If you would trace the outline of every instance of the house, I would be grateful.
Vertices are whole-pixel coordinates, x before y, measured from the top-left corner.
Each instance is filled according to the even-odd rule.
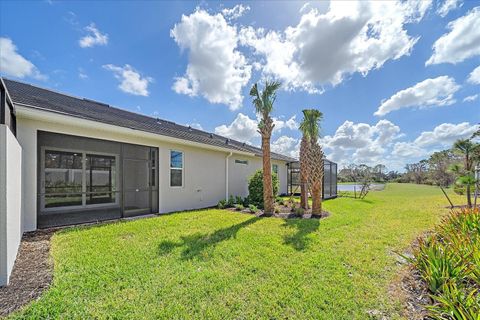
[[[254,172],[262,167],[262,150],[244,143],[161,119],[149,117],[113,107],[107,104],[58,92],[11,80],[1,78],[0,157],[0,284],[7,283],[23,232],[49,227],[97,221],[155,213],[162,213],[213,206],[220,200],[231,196],[248,196],[247,180]],[[287,193],[287,164],[295,159],[272,152],[272,170],[278,174],[280,183],[280,193]]]

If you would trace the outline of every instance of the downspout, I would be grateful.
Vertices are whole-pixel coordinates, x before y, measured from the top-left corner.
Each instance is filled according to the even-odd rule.
[[[228,200],[229,196],[229,159],[232,155],[233,153],[231,152],[226,156],[225,161],[225,191],[225,199]]]

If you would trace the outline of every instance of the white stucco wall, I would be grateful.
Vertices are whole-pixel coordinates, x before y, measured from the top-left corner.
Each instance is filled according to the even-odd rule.
[[[229,159],[229,195],[246,197],[248,194],[248,180],[257,170],[262,169],[262,157],[251,157],[240,155],[233,155]],[[280,185],[279,192],[280,194],[287,193],[287,171],[286,162],[276,160],[272,160],[272,165],[274,164],[278,165],[278,173]],[[248,165],[235,163],[235,160],[244,160],[248,161]]]
[[[21,158],[22,154],[20,145],[8,127],[4,125],[0,125],[0,285],[4,285],[8,284],[8,280],[16,258],[22,235],[21,196]]]
[[[216,205],[218,201],[225,198],[225,186],[226,158],[229,154],[230,150],[211,150],[201,146],[193,146],[169,142],[167,138],[149,134],[134,130],[112,131],[112,126],[77,119],[66,121],[54,117],[50,120],[46,118],[38,119],[19,112],[17,116],[17,137],[23,148],[23,203],[24,227],[26,231],[35,230],[37,226],[37,134],[38,130],[100,139],[151,146],[159,148],[159,212],[164,213],[182,210],[202,208]],[[234,159],[246,156],[233,153],[229,160],[229,194],[247,196],[247,179],[256,170],[261,168],[261,158],[247,155],[250,161],[248,171],[242,172],[237,170],[237,165],[233,165]],[[170,150],[184,151],[184,183],[183,187],[170,188]],[[286,192],[286,169],[285,162],[278,162],[281,180],[281,192]]]

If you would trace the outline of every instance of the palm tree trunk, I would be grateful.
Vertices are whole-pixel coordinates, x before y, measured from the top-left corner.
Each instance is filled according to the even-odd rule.
[[[471,191],[470,184],[467,184],[466,186],[467,200],[467,204],[470,209],[472,206],[471,195]]]
[[[308,161],[309,143],[308,139],[304,136],[301,141],[300,154],[300,181],[301,193],[300,206],[305,210],[309,209],[308,208],[308,174],[309,170],[308,165]]]
[[[272,177],[270,153],[270,136],[262,136],[263,166],[263,175],[264,179],[263,184],[264,213],[266,215],[273,215],[274,209],[273,196]]]
[[[321,191],[321,187],[320,183],[316,182],[312,187],[312,214],[315,215],[321,215],[322,211],[322,206]]]

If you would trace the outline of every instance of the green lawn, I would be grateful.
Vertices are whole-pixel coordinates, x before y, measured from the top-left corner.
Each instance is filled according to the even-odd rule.
[[[427,186],[391,184],[383,191],[369,193],[365,200],[342,198],[326,201],[323,206],[333,214],[325,220],[285,220],[273,218],[256,218],[249,215],[219,210],[206,210],[174,214],[156,218],[64,230],[53,236],[52,250],[55,266],[53,286],[39,299],[11,318],[116,319],[153,319],[157,318],[176,319],[368,319],[368,310],[377,310],[392,318],[397,318],[401,306],[387,291],[400,267],[394,251],[406,248],[417,235],[435,225],[445,210],[446,200],[439,189]]]

